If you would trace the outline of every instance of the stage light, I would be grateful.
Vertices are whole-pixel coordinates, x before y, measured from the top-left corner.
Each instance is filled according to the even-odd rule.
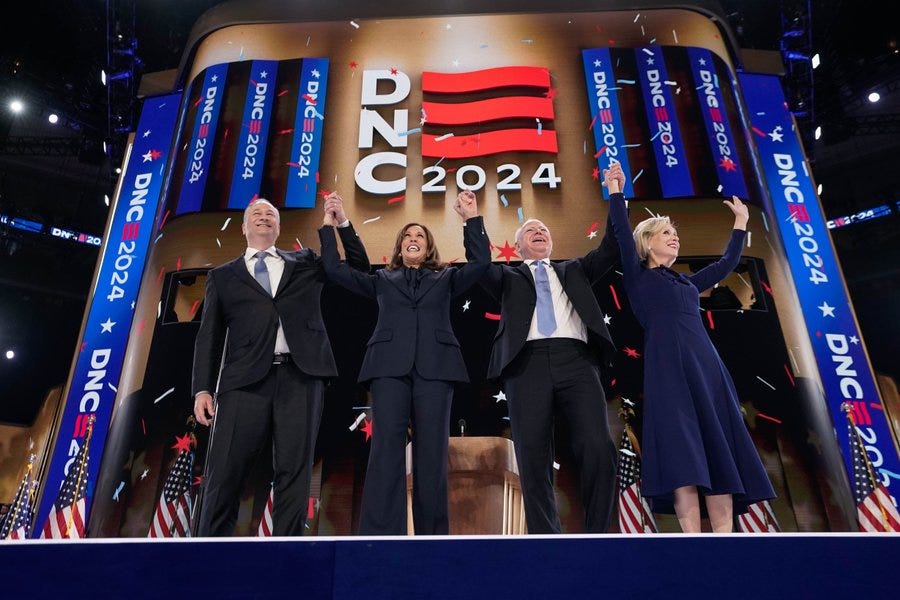
[[[822,134],[822,130],[821,126],[817,126],[814,131],[814,138],[815,140],[819,140],[821,138]]]
[[[13,99],[9,104],[9,108],[12,113],[16,114],[20,114],[24,112],[25,106],[21,100],[17,99]]]
[[[811,60],[811,64],[813,69],[815,69],[819,66],[821,61],[819,53],[815,53],[812,57]]]
[[[5,352],[5,355],[6,359],[10,360],[14,358],[15,356],[15,352],[11,349],[10,349]]]
[[[109,75],[107,74],[105,70],[101,70],[101,82],[105,85],[117,81],[130,79],[133,74],[129,71],[123,71]]]
[[[59,116],[55,113],[51,113],[48,115],[48,119],[49,123],[53,124],[57,124],[59,121]]]
[[[871,103],[877,103],[881,98],[879,93],[877,92],[871,92],[867,97],[868,101]]]

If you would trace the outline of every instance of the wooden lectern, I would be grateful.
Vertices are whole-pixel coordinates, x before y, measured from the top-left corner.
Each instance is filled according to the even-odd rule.
[[[449,478],[448,485],[449,507],[449,527],[451,535],[496,534],[509,535],[526,533],[524,508],[513,444],[511,440],[501,437],[450,437],[449,442]],[[412,512],[412,462],[411,445],[406,445],[408,534],[412,535],[414,531]]]

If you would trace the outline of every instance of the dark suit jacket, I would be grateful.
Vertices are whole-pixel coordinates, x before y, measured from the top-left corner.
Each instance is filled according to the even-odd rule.
[[[321,258],[308,248],[295,252],[277,252],[284,260],[284,271],[275,295],[271,297],[248,271],[243,256],[211,270],[208,276],[202,321],[195,345],[192,392],[208,391],[221,393],[250,385],[264,378],[271,367],[279,318],[294,362],[304,373],[316,377],[335,377],[337,372],[320,307],[320,295],[326,279]],[[352,239],[357,237],[351,226],[338,229],[348,249],[348,262],[355,268],[369,271],[370,265],[362,244],[353,245]],[[224,365],[217,389],[216,384],[226,331],[228,332]]]
[[[425,270],[416,293],[411,293],[402,269],[391,270],[383,269],[371,274],[354,271],[340,261],[334,236],[329,227],[320,228],[322,257],[328,277],[353,292],[377,300],[379,309],[377,323],[369,341],[359,376],[360,383],[379,377],[392,377],[407,375],[414,367],[423,378],[450,381],[468,381],[467,370],[450,321],[450,304],[452,297],[463,293],[481,278],[490,261],[490,247],[481,216],[467,219],[464,229],[464,241],[468,263],[459,267],[450,266],[440,271]],[[360,241],[355,237],[350,242],[343,240],[345,251],[349,253]]]
[[[530,267],[524,262],[515,267],[506,265],[492,264],[481,282],[482,287],[501,303],[501,319],[493,344],[487,375],[488,379],[498,379],[523,348],[530,328],[536,302],[535,286]],[[605,234],[599,246],[583,257],[551,264],[574,308],[586,326],[588,334],[588,343],[599,364],[609,366],[615,353],[615,349],[591,286],[606,274],[619,260],[619,252],[608,220]]]

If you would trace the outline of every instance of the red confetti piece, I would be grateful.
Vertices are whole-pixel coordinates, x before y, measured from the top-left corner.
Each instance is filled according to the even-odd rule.
[[[760,136],[761,137],[765,138],[766,134],[755,126],[752,126],[751,128],[753,132]]]
[[[591,122],[588,128],[589,131],[593,129],[595,123],[599,115],[595,115],[591,121]]]
[[[223,137],[223,141],[226,140],[227,140],[228,136],[229,136],[230,128],[226,128],[224,131]]]
[[[176,271],[180,271],[181,270],[182,260],[180,256],[176,261]]]
[[[484,315],[485,318],[491,320],[499,321],[501,319],[501,315],[499,314],[492,313],[488,312],[485,312]]]
[[[161,267],[161,268],[157,278],[157,283],[161,283],[162,280],[165,273],[165,266]]]
[[[277,134],[278,135],[282,135],[291,133],[294,131],[293,128],[288,128],[290,129],[283,129],[278,131]]]
[[[203,478],[202,476],[195,476],[193,481],[193,485],[195,486],[200,485],[202,484]]]
[[[320,183],[320,174],[317,170],[315,173],[315,181],[317,184]]]
[[[192,107],[195,108],[199,105],[202,99],[202,97],[198,97],[196,101],[193,103]]]
[[[292,244],[295,251],[298,251],[302,249],[302,247],[297,242],[293,242]]]
[[[189,318],[193,320],[196,311],[200,303],[200,299],[196,299],[193,303],[191,308],[189,312]]]
[[[789,368],[787,364],[783,364],[784,368],[788,378],[792,386],[795,386],[795,381]]]
[[[592,179],[596,181],[599,180],[599,169],[598,167],[594,167],[592,171]]]
[[[607,147],[608,146],[604,145],[593,155],[593,158],[597,158],[606,151]]]
[[[163,218],[160,223],[159,227],[160,231],[164,226],[169,215],[171,211],[167,210],[164,215]]]
[[[390,70],[390,74],[392,75],[396,75],[398,74],[398,70],[396,68],[392,67]]]
[[[382,256],[382,263],[387,265],[388,261],[386,256]]]
[[[777,424],[782,424],[782,421],[776,418],[767,415],[763,413],[757,413],[757,417],[769,420]]]
[[[322,189],[320,192],[320,193],[323,197],[327,197],[331,192],[327,191],[329,190]]]
[[[621,306],[614,287],[611,283],[609,287],[610,288],[611,294],[617,309],[621,311]]]
[[[623,352],[628,356],[632,358],[638,358],[642,355],[636,350],[626,346],[626,347],[623,348]]]
[[[882,411],[884,411],[884,409],[882,405],[881,404],[873,403],[869,403],[869,406],[872,408]]]
[[[143,418],[141,420],[142,429],[145,436],[147,435],[147,430],[145,422]]]
[[[303,94],[302,98],[312,105],[316,105],[317,103],[316,99],[312,98],[309,94]]]
[[[139,322],[138,327],[138,332],[139,334],[143,332],[145,328],[145,320],[143,319]]]
[[[367,441],[372,437],[373,433],[373,421],[365,418],[363,427],[359,429],[365,433],[365,441]]]
[[[251,198],[249,202],[248,201],[248,205],[253,203],[254,202],[258,199],[258,193],[255,193]]]
[[[446,169],[447,173],[451,173],[456,171],[457,169],[457,167],[452,167],[454,168],[450,168]],[[462,144],[465,145],[465,143]]]
[[[189,433],[186,433],[182,436],[176,436],[176,442],[171,448],[179,451],[179,452],[183,451],[188,452],[190,451],[193,444],[192,443]]]
[[[277,97],[280,97],[288,93],[288,89],[284,89],[277,94]]]
[[[765,291],[771,295],[773,295],[772,291],[770,287],[765,281],[761,280],[760,279],[760,283],[763,287]]]
[[[254,88],[257,86],[257,82],[252,79],[250,79],[251,86],[249,87]]]
[[[586,235],[589,235],[598,228],[599,224],[599,221],[594,221],[591,225],[587,231],[586,230]]]
[[[286,165],[297,168],[299,168],[302,166],[298,163],[292,162],[287,162]]]
[[[359,64],[355,61],[350,61],[348,65],[351,68],[356,68],[358,65]]]
[[[706,314],[710,329],[713,330],[715,329],[715,326],[711,310],[706,310]]]
[[[307,518],[310,520],[314,518],[315,514],[315,498],[311,497],[308,500],[308,505]]]
[[[617,379],[613,378],[610,383],[610,384],[613,388],[616,384]]]
[[[86,346],[87,342],[82,342],[80,352],[83,352]]]
[[[396,203],[405,200],[405,195],[401,195],[393,198],[388,199],[387,202],[388,205]]]

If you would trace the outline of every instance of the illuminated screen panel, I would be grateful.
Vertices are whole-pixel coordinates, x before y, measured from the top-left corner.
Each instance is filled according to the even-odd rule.
[[[599,171],[618,159],[630,175],[627,195],[646,200],[749,196],[752,167],[735,98],[734,78],[718,33],[708,18],[688,11],[664,10],[644,13],[594,13],[431,17],[357,22],[358,27],[336,22],[233,26],[214,32],[198,48],[184,105],[185,122],[177,147],[165,208],[171,215],[240,209],[255,197],[266,197],[280,207],[314,209],[323,192],[340,192],[355,223],[365,223],[365,239],[375,257],[387,253],[397,228],[410,221],[426,222],[453,255],[462,255],[458,219],[448,206],[462,187],[475,190],[494,241],[502,246],[524,218],[541,218],[555,233],[554,258],[584,254],[594,243],[585,233],[605,217]],[[316,244],[314,230],[322,220],[318,210],[305,210],[289,216],[297,245]]]

